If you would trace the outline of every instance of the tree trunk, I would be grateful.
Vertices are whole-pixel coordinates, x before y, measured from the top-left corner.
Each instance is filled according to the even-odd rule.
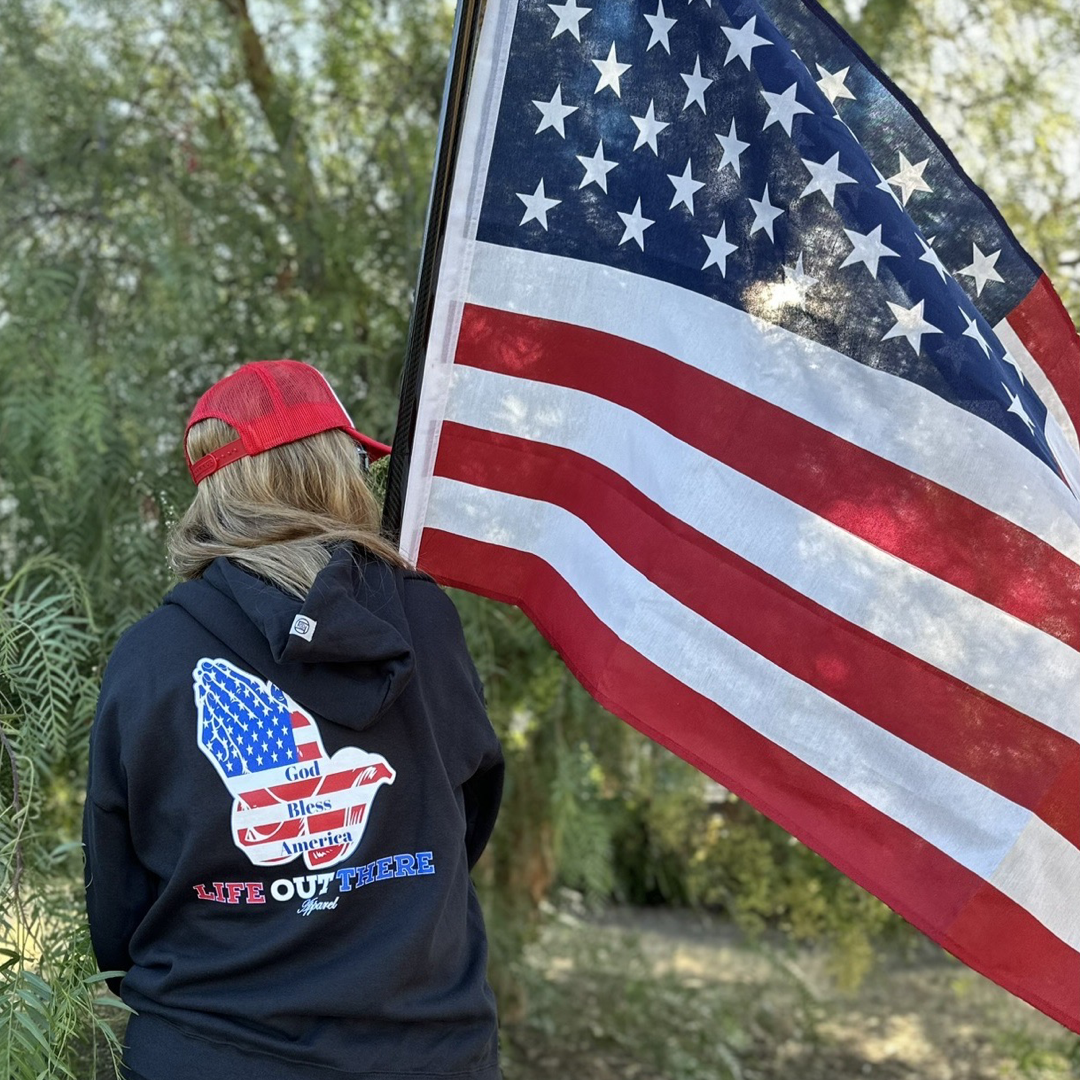
[[[246,0],[218,0],[236,26],[245,75],[266,119],[277,147],[289,202],[289,227],[297,246],[301,284],[311,293],[318,293],[326,277],[325,254],[322,236],[323,214],[301,122],[291,95],[274,74],[260,37],[251,19]]]

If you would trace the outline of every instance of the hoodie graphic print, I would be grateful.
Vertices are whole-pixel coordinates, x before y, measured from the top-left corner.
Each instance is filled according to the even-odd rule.
[[[395,773],[384,758],[349,745],[331,757],[326,754],[316,722],[272,682],[260,680],[224,659],[201,658],[193,673],[200,748],[215,766],[233,800],[230,825],[234,841],[255,865],[264,866],[291,861],[301,855],[309,870],[326,869],[354,853],[366,826],[369,809],[381,785],[394,782]]]
[[[135,1012],[126,1032],[126,1065],[146,1080],[200,1080],[214,1074],[237,1080],[499,1080],[497,1016],[486,974],[487,946],[482,914],[469,874],[491,835],[501,798],[504,764],[456,611],[447,595],[425,574],[389,566],[342,543],[301,601],[226,558],[215,559],[200,579],[184,582],[118,641],[104,675],[93,727],[84,829],[88,915],[93,946],[102,971],[124,971],[108,983]]]

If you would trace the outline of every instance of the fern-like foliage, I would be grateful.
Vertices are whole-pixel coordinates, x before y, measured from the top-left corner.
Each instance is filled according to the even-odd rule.
[[[115,1069],[119,1048],[118,1038],[100,1010],[100,984],[83,913],[79,819],[88,729],[92,711],[100,640],[84,579],[76,568],[52,555],[36,555],[26,560],[0,589],[0,895],[4,914],[0,918],[0,1075],[17,1080],[56,1076],[85,1080],[76,1070],[104,1055],[104,1066]]]

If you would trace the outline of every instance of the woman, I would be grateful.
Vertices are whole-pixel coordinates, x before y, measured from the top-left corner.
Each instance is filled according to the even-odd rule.
[[[91,739],[91,766],[84,824],[88,910],[93,943],[101,969],[127,971],[109,983],[133,1010],[124,1065],[138,1080],[322,1080],[454,1077],[459,1080],[499,1078],[495,1003],[485,977],[486,945],[482,916],[468,875],[490,836],[502,792],[503,760],[453,605],[430,578],[410,568],[378,532],[378,509],[363,477],[367,459],[389,450],[358,432],[321,373],[304,363],[280,360],[247,364],[203,394],[187,426],[184,454],[197,487],[192,504],[169,536],[170,563],[182,581],[154,612],[123,634],[107,665]]]

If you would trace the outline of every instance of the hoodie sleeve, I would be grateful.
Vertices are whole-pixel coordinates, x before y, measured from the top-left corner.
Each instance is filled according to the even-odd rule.
[[[463,785],[464,800],[466,815],[466,846],[468,865],[471,871],[487,845],[493,830],[501,803],[505,772],[505,762],[500,744],[492,726],[487,719],[488,738],[477,770]],[[476,691],[486,714],[483,687],[478,675],[473,668]]]
[[[92,945],[101,971],[126,970],[131,966],[130,940],[156,897],[155,880],[141,864],[134,851],[130,831],[125,772],[122,764],[118,722],[121,707],[112,691],[113,680],[107,670],[91,735],[90,764],[87,793],[83,818],[83,839],[85,854],[86,901]],[[118,995],[121,979],[108,979],[109,988]]]
[[[418,654],[428,700],[435,702],[454,702],[452,738],[445,739],[444,747],[449,773],[463,796],[466,826],[465,843],[469,870],[474,867],[490,839],[500,807],[505,769],[503,752],[487,712],[482,682],[469,653],[461,620],[453,601],[429,575],[414,571],[404,575],[414,586],[415,603],[410,620],[413,642]]]

